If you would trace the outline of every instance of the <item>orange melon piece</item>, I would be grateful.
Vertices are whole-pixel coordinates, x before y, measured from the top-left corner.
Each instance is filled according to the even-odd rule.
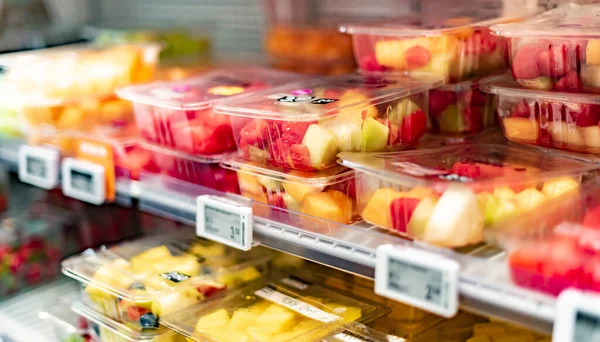
[[[342,192],[337,190],[328,190],[327,192],[333,199],[337,204],[342,211],[344,218],[343,223],[351,222],[353,218],[354,208],[354,204],[351,198]]]
[[[504,133],[507,138],[511,140],[519,140],[535,142],[539,136],[539,123],[535,120],[524,118],[511,117],[509,118],[504,118],[502,122],[504,129]]]
[[[390,208],[392,200],[399,198],[406,197],[406,193],[397,191],[391,188],[380,188],[373,194],[362,213],[361,214],[362,218],[367,221],[378,226],[391,228],[391,217]]]
[[[329,220],[341,223],[345,223],[346,216],[334,198],[328,192],[322,192],[318,193],[312,193],[306,194],[301,206],[300,211],[304,214]]]

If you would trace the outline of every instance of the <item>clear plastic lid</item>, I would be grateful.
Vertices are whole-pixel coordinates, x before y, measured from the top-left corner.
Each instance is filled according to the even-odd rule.
[[[476,79],[463,81],[458,83],[450,83],[446,84],[434,89],[441,91],[452,91],[457,92],[464,91],[476,88],[481,88],[486,85],[503,80],[507,77],[511,76],[503,74],[499,75],[488,76]]]
[[[515,23],[494,25],[490,28],[498,35],[509,37],[544,37],[551,38],[571,37],[594,38],[600,37],[600,4],[596,4],[580,5],[572,3],[568,3],[550,11],[545,12],[530,19],[522,22]]]
[[[62,271],[66,275],[90,286],[97,291],[105,292],[131,302],[150,302],[175,291],[208,285],[223,289],[227,286],[227,280],[234,282],[236,275],[239,275],[242,283],[252,273],[257,278],[262,275],[271,256],[265,249],[255,249],[246,253],[214,242],[199,238],[192,234],[185,233],[172,236],[158,236],[141,239],[95,250],[89,249],[79,255],[67,258],[62,263]]]
[[[228,169],[274,180],[316,186],[326,186],[339,183],[354,178],[354,171],[343,166],[338,166],[320,171],[308,172],[292,170],[286,170],[274,166],[266,165],[249,161],[240,158],[237,158],[224,161],[220,164],[224,167]]]
[[[443,84],[443,80],[435,78],[424,80],[416,80],[407,76],[391,77],[368,76],[354,74],[349,75],[314,78],[288,84],[265,91],[256,93],[246,97],[233,99],[224,102],[215,108],[215,112],[230,115],[290,121],[312,121],[345,113],[349,110],[360,111],[363,107],[372,106],[399,99],[434,88]]]
[[[565,177],[582,175],[593,170],[600,169],[600,164],[591,163],[548,154],[531,148],[502,145],[482,144],[467,144],[458,146],[449,146],[437,149],[400,152],[365,154],[357,153],[343,153],[339,155],[343,165],[404,186],[425,186],[442,190],[447,188],[448,183],[456,182],[481,186],[490,185],[524,183],[532,182],[536,183],[559,177]]]
[[[296,74],[261,68],[241,68],[222,69],[207,73],[197,77],[179,81],[167,82],[157,82],[145,85],[127,87],[117,91],[118,97],[137,103],[177,110],[199,110],[211,107],[229,97],[236,97],[246,95],[251,92],[272,87],[297,80],[303,77]]]
[[[489,19],[484,19],[473,17],[438,18],[426,21],[424,19],[416,17],[404,17],[392,20],[375,22],[367,24],[350,24],[341,26],[340,31],[352,34],[373,35],[382,36],[405,37],[412,37],[421,36],[426,37],[450,35],[472,30],[477,28],[486,27],[496,24],[521,20],[521,17],[505,17]]]
[[[75,302],[71,307],[72,311],[84,318],[95,324],[99,327],[100,338],[104,341],[108,341],[110,340],[108,336],[102,336],[104,328],[109,331],[111,335],[117,336],[125,341],[139,342],[168,341],[178,341],[183,342],[184,338],[177,339],[176,335],[173,331],[164,329],[158,330],[146,330],[142,332],[133,329],[124,324],[111,319],[88,307],[80,302]]]
[[[378,304],[354,297],[349,297],[339,292],[308,281],[298,273],[274,280],[255,283],[227,296],[198,305],[190,306],[182,310],[163,317],[162,324],[194,341],[311,341],[326,337],[343,325],[355,322],[365,323],[386,314],[389,310]]]
[[[528,98],[559,102],[571,102],[595,104],[600,104],[600,98],[597,94],[583,93],[572,93],[552,91],[547,91],[523,88],[511,77],[503,77],[481,85],[480,88],[482,91],[497,95],[521,98]]]
[[[154,153],[158,154],[165,155],[183,160],[187,160],[198,163],[209,164],[218,163],[231,157],[234,153],[226,153],[211,155],[193,155],[166,148],[145,142],[141,142],[140,146]]]

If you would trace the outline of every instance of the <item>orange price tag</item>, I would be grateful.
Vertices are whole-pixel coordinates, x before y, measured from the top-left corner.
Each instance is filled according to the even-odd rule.
[[[115,172],[114,157],[112,145],[89,139],[78,139],[76,143],[75,157],[80,160],[84,160],[103,166],[105,169],[106,200],[110,202],[114,201],[115,197]]]

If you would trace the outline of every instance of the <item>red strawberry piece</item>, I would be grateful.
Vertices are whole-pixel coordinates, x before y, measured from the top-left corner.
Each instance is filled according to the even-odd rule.
[[[519,285],[536,289],[542,289],[545,280],[539,271],[544,261],[545,253],[548,249],[548,247],[541,244],[534,246],[537,248],[529,248],[525,246],[517,249],[510,254],[508,260],[513,281]]]
[[[192,132],[194,144],[194,153],[205,154],[214,154],[231,150],[236,146],[231,125],[227,123],[212,127],[208,126],[200,127],[196,126],[192,128]]]
[[[416,110],[414,113],[404,118],[402,121],[400,129],[401,135],[401,141],[408,143],[415,142],[421,138],[426,132],[427,128],[427,117],[425,113],[421,110]]]
[[[432,116],[436,117],[440,115],[443,110],[450,104],[455,104],[457,100],[456,92],[452,91],[441,90],[437,90],[433,89],[435,90],[430,90],[429,95],[429,112]]]
[[[538,67],[537,58],[536,58],[539,53],[544,51],[545,47],[538,44],[532,44],[530,45],[526,45],[519,48],[512,62],[512,68],[513,74],[515,79],[533,79],[541,76],[542,74]]]
[[[201,284],[196,287],[197,291],[204,295],[205,297],[209,297],[225,289],[227,287],[223,285],[218,283],[212,283],[206,282],[208,283],[203,283]]]
[[[385,66],[380,65],[377,61],[375,55],[366,55],[361,58],[359,65],[360,69],[366,71],[376,72],[380,72],[387,71],[389,68]]]
[[[471,105],[474,105],[483,106],[487,103],[488,95],[480,90],[476,88],[471,91]]]
[[[588,260],[584,263],[584,268],[582,278],[582,282],[581,287],[584,289],[596,292],[600,292],[600,257],[596,257]]]
[[[286,206],[283,197],[284,193],[282,192],[274,192],[268,194],[268,203],[273,206],[280,208],[286,209]]]
[[[569,91],[578,92],[583,89],[583,84],[581,79],[577,71],[573,70],[568,72],[568,73],[557,81],[554,85],[555,90],[564,91]]]
[[[36,284],[41,282],[42,280],[42,271],[43,269],[41,264],[39,263],[32,263],[34,264],[30,264],[25,273],[24,279],[27,284]]]
[[[481,112],[481,107],[474,105],[464,109],[462,114],[464,119],[466,132],[471,133],[480,132],[483,128],[483,120]]]
[[[541,74],[545,76],[556,77],[561,76],[567,73],[567,47],[564,45],[550,45],[546,50],[539,53],[536,57],[538,65],[539,70]]]
[[[15,274],[20,273],[20,272],[23,268],[25,264],[24,261],[25,261],[19,252],[16,254],[12,254],[10,255],[11,257],[8,264],[10,269],[11,273]]]
[[[546,278],[546,282],[544,290],[550,293],[557,295],[567,287],[579,285],[583,274],[582,260],[576,244],[570,239],[555,238],[551,242],[549,255],[545,258],[539,272]]]
[[[141,170],[155,171],[152,166],[154,157],[152,152],[143,148],[136,146],[129,150],[124,160],[117,162],[117,166],[123,167],[129,171],[129,175],[131,179],[138,180],[140,176]],[[156,165],[153,166],[156,168]]]
[[[310,165],[310,157],[308,149],[305,145],[299,144],[295,144],[290,147],[289,153],[290,157],[290,167],[291,167],[297,170],[306,171],[313,171],[316,169]]]
[[[581,127],[585,127],[597,125],[600,121],[600,106],[592,104],[568,104],[570,105],[565,105],[565,109],[569,122],[574,122],[577,126]]]
[[[415,198],[399,198],[391,201],[390,209],[392,224],[393,229],[401,233],[405,233],[409,221],[414,211],[420,200]]]
[[[531,116],[531,110],[529,105],[525,99],[521,101],[513,108],[511,115],[513,117],[530,118]]]
[[[600,205],[596,205],[595,207],[589,209],[586,213],[582,222],[582,225],[590,228],[594,228],[600,230]]]
[[[452,166],[451,171],[450,169],[451,174],[452,174],[473,179],[475,179],[481,176],[481,171],[478,165],[473,163],[456,162]]]
[[[431,60],[431,53],[428,49],[424,47],[419,45],[415,45],[405,51],[405,56],[407,68],[410,70],[420,68],[426,66]]]
[[[592,229],[584,228],[584,230],[576,232],[577,235],[574,237],[577,241],[579,249],[584,253],[590,255],[596,255],[600,256],[600,230],[596,229]],[[594,226],[593,228],[598,228],[598,226]]]

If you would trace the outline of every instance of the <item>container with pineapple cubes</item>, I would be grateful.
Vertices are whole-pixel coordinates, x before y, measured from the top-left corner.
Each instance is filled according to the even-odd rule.
[[[441,84],[441,80],[436,78],[425,81],[420,81],[407,77],[386,78],[374,76],[346,75],[300,81],[248,96],[225,101],[214,110],[219,113],[230,115],[239,155],[254,162],[301,171],[314,171],[336,166],[337,153],[345,151],[379,151],[399,145],[417,142],[427,131],[427,91]]]
[[[253,341],[288,341],[293,340],[312,341],[325,337],[342,325],[357,322],[365,323],[387,313],[386,308],[363,300],[358,297],[351,297],[304,279],[299,273],[282,277],[275,277],[268,281],[253,284],[228,296],[189,307],[167,316],[163,320],[164,325],[194,341],[248,342]]]
[[[370,154],[340,153],[344,165],[355,169],[358,206],[362,219],[393,232],[431,244],[446,247],[458,247],[481,242],[485,228],[512,216],[519,215],[543,206],[552,199],[571,192],[578,191],[583,176],[600,168],[598,164],[590,163],[547,154],[532,148],[484,144],[468,144],[460,146],[448,146],[442,148],[416,151]]]
[[[572,4],[566,4],[525,21],[518,23],[495,25],[490,28],[497,36],[509,39],[509,54],[513,77],[521,86],[532,89],[565,91],[572,92],[600,92],[600,22],[598,18],[600,14],[600,4],[577,5]]]
[[[123,323],[135,329],[158,329],[160,317],[176,310],[214,295],[228,288],[235,287],[259,278],[267,271],[267,264],[270,258],[268,252],[259,248],[248,253],[244,253],[222,245],[195,237],[191,234],[181,234],[173,236],[157,236],[124,243],[109,248],[103,247],[97,250],[88,250],[79,255],[65,259],[62,264],[62,272],[82,283],[82,302],[107,316]]]

